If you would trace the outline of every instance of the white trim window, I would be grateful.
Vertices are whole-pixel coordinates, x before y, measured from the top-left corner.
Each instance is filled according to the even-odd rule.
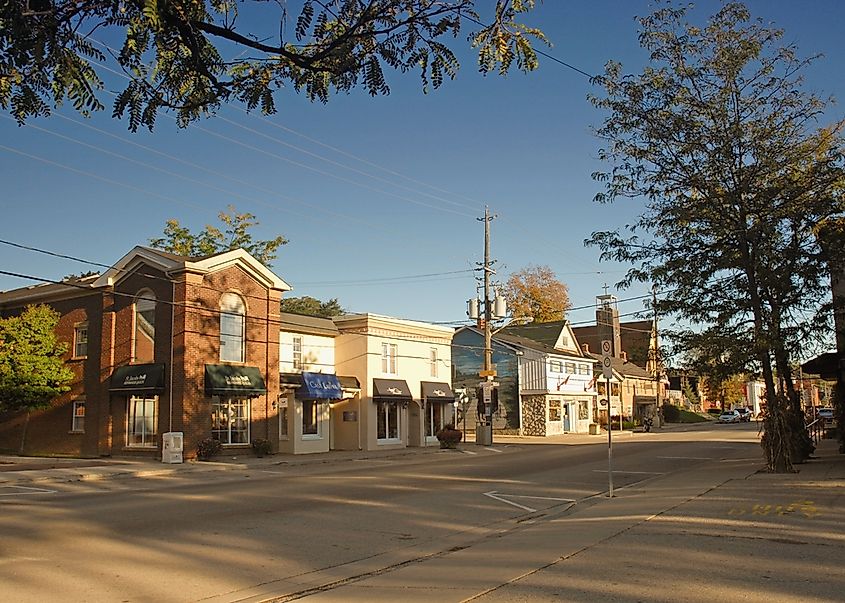
[[[377,441],[380,443],[387,443],[400,442],[400,420],[401,412],[398,404],[389,402],[378,402],[376,410],[377,412]]]
[[[241,297],[234,293],[226,293],[221,297],[220,308],[220,360],[224,362],[244,362],[245,354],[245,305]]]
[[[302,439],[322,439],[321,406],[316,400],[302,400]]]
[[[127,403],[127,447],[133,447],[156,448],[157,442],[158,396],[147,397],[141,396],[129,396]]]
[[[224,445],[241,445],[250,443],[250,398],[222,398],[215,396],[212,399],[211,411],[212,415],[212,437],[218,440]]]
[[[300,336],[293,336],[292,341],[292,362],[293,370],[298,371],[302,370],[303,366],[302,361],[302,348],[303,338]]]
[[[382,372],[385,374],[389,374],[394,375],[398,374],[398,349],[397,344],[382,342]]]
[[[285,397],[279,401],[279,406],[278,410],[279,416],[279,438],[286,441],[289,437],[289,425],[288,412],[289,404],[287,399]]]
[[[563,371],[563,366],[561,361],[559,360],[551,360],[550,363],[550,372],[557,373],[562,373]]]
[[[74,331],[73,358],[86,358],[88,354],[88,324],[86,321],[85,323],[81,323],[75,326]]]
[[[438,377],[438,361],[439,363],[438,354],[438,349],[435,347],[430,347],[430,377]]]
[[[573,362],[565,362],[564,365],[564,372],[568,374],[575,374],[576,370],[576,364]]]
[[[133,349],[132,358],[134,362],[143,363],[154,363],[155,341],[155,323],[156,301],[155,295],[148,290],[140,293],[134,302],[134,318]]]
[[[84,433],[85,429],[85,400],[74,400],[72,408],[72,422],[71,431],[75,433]]]

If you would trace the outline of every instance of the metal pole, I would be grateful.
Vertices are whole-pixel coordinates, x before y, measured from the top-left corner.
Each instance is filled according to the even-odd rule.
[[[608,430],[608,483],[609,485],[608,496],[613,498],[613,485],[612,462],[612,440],[611,399],[610,378],[606,378],[607,396],[607,408],[608,418],[607,422]]]
[[[491,322],[492,316],[492,312],[489,293],[490,281],[490,221],[489,208],[485,205],[484,226],[484,279],[483,284],[484,306],[484,369],[487,381],[492,381],[492,377],[490,373],[492,369],[492,327]],[[492,404],[485,404],[485,424],[490,430],[490,442],[492,446],[492,426],[493,422],[492,413]]]
[[[658,340],[658,321],[657,308],[656,287],[652,285],[653,321],[653,336],[654,340],[653,359],[653,364],[655,387],[655,416],[657,427],[662,427],[662,419],[660,397],[660,375],[659,362],[660,358]]]

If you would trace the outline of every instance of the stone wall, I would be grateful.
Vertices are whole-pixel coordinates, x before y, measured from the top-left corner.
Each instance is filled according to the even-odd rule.
[[[544,396],[524,396],[522,399],[522,421],[523,435],[530,436],[546,436],[546,400]]]

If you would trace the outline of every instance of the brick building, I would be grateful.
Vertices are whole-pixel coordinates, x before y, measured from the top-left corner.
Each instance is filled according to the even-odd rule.
[[[280,392],[279,359],[279,315],[281,296],[290,286],[246,252],[240,249],[202,258],[188,258],[138,246],[102,275],[0,293],[0,314],[7,316],[21,312],[26,305],[44,303],[59,311],[58,336],[69,344],[67,363],[75,375],[70,392],[55,400],[49,408],[32,413],[28,420],[25,413],[0,415],[0,450],[19,450],[22,432],[26,427],[26,453],[81,456],[138,455],[160,457],[163,432],[183,431],[186,456],[192,456],[200,440],[213,436],[231,448],[246,447],[255,438],[266,438],[278,450],[277,402]]]

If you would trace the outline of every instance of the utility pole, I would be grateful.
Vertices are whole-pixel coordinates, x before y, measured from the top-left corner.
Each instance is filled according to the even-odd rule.
[[[492,271],[490,257],[490,222],[492,219],[489,214],[489,208],[485,206],[485,213],[484,218],[480,218],[484,223],[484,249],[483,272],[484,316],[484,359],[483,370],[488,373],[492,368],[492,327],[491,323],[492,315],[489,299],[490,275]],[[488,380],[492,380],[492,375],[486,375]]]
[[[485,206],[484,217],[477,220],[484,222],[484,257],[481,266],[483,273],[483,304],[482,312],[484,341],[483,362],[482,368],[479,372],[479,376],[482,380],[479,384],[479,424],[476,430],[476,443],[483,445],[492,445],[492,430],[494,406],[498,399],[495,387],[499,385],[494,380],[497,371],[493,368],[492,355],[492,340],[493,328],[492,323],[494,318],[503,318],[506,312],[503,301],[497,296],[495,309],[490,294],[490,277],[494,272],[492,268],[493,262],[490,258],[490,222],[496,217],[490,215],[489,208]],[[468,315],[472,318],[479,318],[479,300],[468,301],[469,308]]]

